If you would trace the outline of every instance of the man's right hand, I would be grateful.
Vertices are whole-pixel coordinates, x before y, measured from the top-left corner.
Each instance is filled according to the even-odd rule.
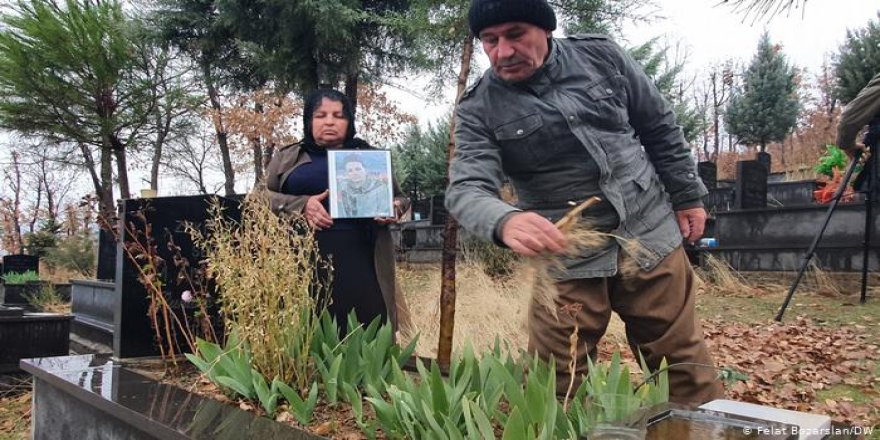
[[[869,152],[868,148],[864,145],[860,143],[856,143],[854,148],[844,150],[849,157],[849,158],[854,160],[856,157],[856,152],[861,152],[861,156],[863,156]]]
[[[533,212],[524,212],[512,215],[504,224],[501,233],[503,242],[512,250],[518,254],[529,257],[536,256],[543,253],[549,253],[558,254],[563,252],[567,245],[567,240],[563,233],[549,220]]]

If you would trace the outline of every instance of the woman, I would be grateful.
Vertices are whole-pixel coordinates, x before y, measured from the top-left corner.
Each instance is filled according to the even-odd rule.
[[[334,268],[330,305],[328,309],[345,334],[348,313],[354,310],[360,323],[368,323],[378,316],[390,321],[395,329],[408,323],[408,312],[395,283],[393,242],[387,224],[396,222],[397,218],[353,219],[332,219],[329,214],[328,199],[329,191],[327,149],[373,149],[368,143],[355,137],[355,128],[351,104],[345,95],[333,90],[318,90],[307,99],[304,106],[304,138],[301,142],[285,146],[277,150],[267,168],[266,183],[273,211],[277,213],[301,214],[314,229],[322,257],[330,259]],[[407,198],[395,197],[394,205],[398,213],[406,210],[408,202]]]

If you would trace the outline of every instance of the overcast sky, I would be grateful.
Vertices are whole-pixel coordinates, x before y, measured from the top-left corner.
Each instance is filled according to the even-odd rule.
[[[695,68],[731,58],[740,58],[747,63],[755,51],[761,32],[768,31],[772,42],[781,44],[784,52],[795,65],[808,68],[812,73],[818,69],[826,55],[836,51],[845,38],[847,29],[863,28],[871,20],[876,21],[880,2],[876,0],[808,0],[805,8],[792,11],[785,15],[753,22],[751,18],[745,18],[727,5],[714,6],[719,2],[713,0],[656,0],[660,14],[666,18],[650,25],[626,26],[625,35],[634,42],[643,41],[657,35],[665,37],[671,42],[680,42],[687,49],[689,64]]]
[[[766,30],[770,33],[771,42],[782,45],[783,51],[795,66],[808,69],[809,73],[816,73],[827,55],[836,51],[845,38],[847,29],[864,28],[870,20],[878,20],[879,0],[808,0],[805,9],[798,9],[773,18],[754,21],[726,5],[715,6],[720,1],[712,0],[655,0],[659,18],[648,24],[642,23],[624,26],[624,45],[635,45],[657,37],[671,45],[680,47],[687,59],[687,71],[699,77],[706,66],[735,58],[746,66],[755,52],[760,35]],[[392,95],[401,105],[403,109],[419,116],[423,124],[447,114],[453,99],[454,85],[450,85],[450,91],[442,102],[425,104],[422,99],[401,91],[392,91]],[[482,57],[481,71],[489,65],[478,46],[475,52]]]

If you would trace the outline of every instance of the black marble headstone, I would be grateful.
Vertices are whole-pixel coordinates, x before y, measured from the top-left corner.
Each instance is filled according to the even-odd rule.
[[[444,204],[444,195],[439,195],[431,197],[431,225],[444,225],[446,224],[448,212],[447,211]]]
[[[96,278],[100,280],[115,280],[117,242],[112,234],[102,228],[99,230],[98,243],[98,253]]]
[[[714,162],[708,161],[700,161],[697,165],[699,175],[706,188],[710,190],[717,188],[717,166]]]
[[[756,155],[756,160],[764,165],[768,171],[768,174],[772,169],[771,167],[772,163],[772,158],[770,154],[765,152],[758,152]]]
[[[429,219],[430,214],[431,210],[431,199],[420,199],[412,201],[412,206],[413,220],[422,220]]]
[[[30,255],[18,254],[10,255],[3,256],[3,274],[16,273],[23,273],[29,271],[39,273],[39,257]]]
[[[177,283],[181,270],[188,270],[191,277],[202,259],[199,249],[193,246],[192,240],[184,228],[184,223],[188,222],[202,229],[210,216],[209,208],[214,198],[218,198],[228,219],[240,220],[240,198],[228,198],[212,196],[182,196],[144,199],[128,199],[121,202],[120,225],[129,224],[124,236],[124,242],[132,242],[131,227],[144,232],[144,223],[139,214],[150,224],[157,253],[165,262],[160,272],[165,284],[163,293],[177,314],[187,313],[189,322],[198,322],[193,316],[196,311],[195,305],[185,303],[181,300],[182,294],[189,286]],[[121,358],[159,355],[159,351],[155,343],[155,334],[147,313],[150,302],[147,290],[138,279],[138,271],[120,243],[117,250],[116,291],[113,344],[114,355]],[[170,240],[180,248],[180,257],[189,260],[189,269],[183,269],[174,264],[174,252],[167,247]],[[179,347],[186,347],[184,339],[178,334]],[[218,311],[215,303],[209,310],[213,315]],[[213,291],[213,285],[209,284],[208,289]]]
[[[735,192],[734,209],[766,208],[767,204],[767,182],[768,170],[763,163],[753,159],[753,161],[741,161],[737,162],[737,174]]]

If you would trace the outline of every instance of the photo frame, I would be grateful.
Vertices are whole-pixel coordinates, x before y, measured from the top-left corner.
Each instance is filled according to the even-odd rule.
[[[357,218],[394,217],[392,172],[391,171],[391,152],[387,150],[340,150],[330,149],[328,153],[328,177],[330,193],[329,200],[331,217],[335,219]]]

